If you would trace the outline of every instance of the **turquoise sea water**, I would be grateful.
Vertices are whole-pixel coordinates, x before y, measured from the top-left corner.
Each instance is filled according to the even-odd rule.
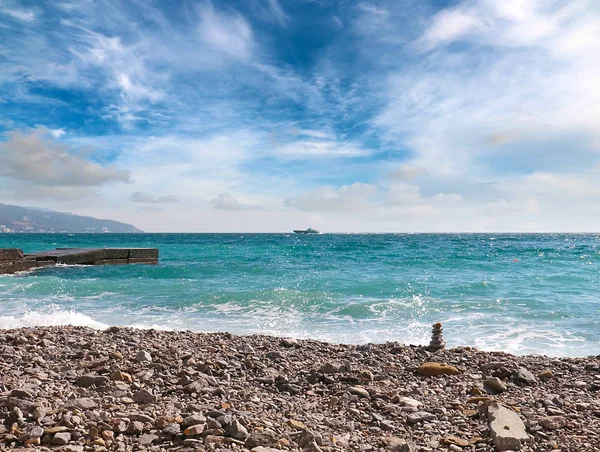
[[[265,234],[1,234],[0,247],[20,247],[27,253],[60,247],[159,247],[161,264],[154,266],[57,267],[11,276],[0,276],[0,328],[68,323],[103,328],[108,325],[126,325],[149,328],[260,333],[351,343],[396,341],[426,344],[432,322],[443,321],[448,346],[473,345],[485,350],[503,350],[519,354],[538,353],[559,356],[582,356],[600,353],[600,235],[567,234],[323,234],[319,235]]]

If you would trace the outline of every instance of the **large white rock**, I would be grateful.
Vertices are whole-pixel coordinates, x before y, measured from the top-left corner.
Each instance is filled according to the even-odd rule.
[[[490,436],[499,451],[519,450],[523,444],[529,441],[529,437],[526,431],[525,426],[518,414],[497,402],[489,404],[487,411],[487,415],[489,423],[490,432]]]

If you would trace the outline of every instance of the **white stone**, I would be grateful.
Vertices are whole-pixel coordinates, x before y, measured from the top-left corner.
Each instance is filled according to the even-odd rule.
[[[487,415],[489,423],[490,432],[490,436],[499,451],[517,450],[521,449],[522,444],[526,442],[530,439],[526,431],[525,426],[518,414],[497,402],[489,404],[487,411]]]
[[[136,357],[136,361],[139,362],[150,362],[153,360],[152,359],[151,355],[147,351],[141,350],[137,353]]]

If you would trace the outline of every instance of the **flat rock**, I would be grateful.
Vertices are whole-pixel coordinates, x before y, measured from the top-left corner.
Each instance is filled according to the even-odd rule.
[[[136,361],[140,363],[148,362],[152,362],[152,359],[151,354],[144,350],[140,350],[137,354],[136,357]]]
[[[487,415],[490,431],[490,437],[499,451],[519,450],[523,444],[529,441],[530,439],[526,431],[525,426],[518,414],[497,402],[493,402],[487,406]]]
[[[187,427],[199,424],[205,424],[207,420],[205,416],[201,414],[197,413],[194,414],[189,416],[185,418],[184,417],[183,424],[186,428]]]
[[[352,394],[357,395],[360,397],[365,398],[370,398],[370,396],[369,392],[365,389],[361,387],[358,386],[348,387],[348,392]]]
[[[84,447],[81,445],[67,445],[60,449],[63,452],[82,452],[84,451]]]
[[[517,372],[515,376],[516,379],[523,382],[527,384],[532,384],[530,385],[537,383],[537,379],[530,371],[523,367],[520,367]]]
[[[138,439],[138,444],[143,445],[149,445],[154,441],[159,439],[159,436],[154,434],[142,434]]]
[[[449,437],[444,437],[441,441],[442,444],[447,445],[454,445],[462,447],[466,447],[470,445],[469,441],[453,436],[447,436]]]
[[[52,439],[52,444],[57,445],[64,445],[68,444],[71,439],[71,433],[67,432],[58,432],[60,433],[56,433]]]
[[[19,388],[11,390],[10,395],[12,397],[30,399],[34,396],[32,394],[29,390],[22,388]]]
[[[179,424],[175,423],[170,423],[163,429],[163,433],[169,434],[172,435],[176,435],[180,433],[180,428]]]
[[[247,429],[235,418],[226,428],[227,433],[232,437],[239,440],[245,440],[249,435]]]
[[[75,399],[69,402],[68,405],[70,407],[78,408],[82,410],[89,410],[94,408],[98,406],[97,405],[92,399],[86,398],[78,398],[80,399]]]
[[[129,415],[129,419],[132,421],[144,422],[149,423],[154,423],[155,419],[152,417],[143,413],[134,413]]]
[[[485,379],[483,383],[485,387],[490,389],[492,392],[496,393],[500,393],[505,392],[508,388],[504,382],[497,377],[490,377]]]
[[[76,385],[86,388],[94,385],[97,386],[102,386],[107,384],[110,380],[105,376],[101,376],[93,374],[88,374],[84,375],[78,376],[75,382]]]
[[[24,257],[23,251],[20,249],[12,248],[0,248],[0,261],[13,261],[23,259]]]
[[[417,423],[431,420],[436,419],[436,415],[435,414],[424,411],[420,411],[418,412],[409,414],[407,418],[407,423],[410,424],[417,424]]]
[[[205,428],[206,424],[202,423],[198,423],[188,427],[184,430],[184,434],[187,436],[198,436],[202,434]]]
[[[70,430],[68,427],[64,426],[54,426],[45,429],[45,433],[54,434],[56,433],[67,432]]]
[[[256,431],[250,434],[246,440],[244,444],[246,448],[251,449],[260,446],[268,446],[275,445],[278,439],[278,437],[275,432],[267,430],[263,431]]]
[[[406,406],[410,407],[417,408],[423,405],[423,403],[419,402],[419,401],[409,397],[400,397],[396,400],[393,400],[397,403],[402,406]]]
[[[332,363],[331,362],[327,362],[320,367],[319,367],[318,371],[319,373],[328,374],[332,374],[339,373],[340,371],[340,366]]]
[[[448,364],[443,363],[431,362],[426,362],[417,367],[417,372],[422,375],[427,376],[450,375],[455,375],[459,373],[459,370],[455,367]]]
[[[156,396],[145,389],[140,389],[134,393],[132,397],[135,402],[143,404],[147,404],[154,403],[158,400]]]
[[[553,430],[562,428],[567,425],[567,419],[562,416],[549,416],[540,420],[540,424],[544,428],[548,430]]]

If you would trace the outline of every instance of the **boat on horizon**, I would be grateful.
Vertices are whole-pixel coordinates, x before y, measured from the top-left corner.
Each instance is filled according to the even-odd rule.
[[[302,230],[294,230],[293,232],[297,234],[318,234],[321,232],[317,230],[309,227],[308,229]]]

